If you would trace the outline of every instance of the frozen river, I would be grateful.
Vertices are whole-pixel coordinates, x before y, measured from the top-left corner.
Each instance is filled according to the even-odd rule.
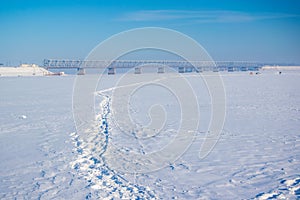
[[[226,119],[220,138],[210,154],[203,159],[199,159],[199,149],[208,132],[211,108],[209,94],[199,75],[191,73],[183,75],[195,90],[196,98],[201,100],[198,105],[200,109],[201,123],[196,132],[194,141],[189,148],[180,158],[166,166],[150,172],[132,173],[130,165],[122,165],[126,161],[119,155],[127,155],[133,152],[146,155],[168,144],[181,119],[177,116],[180,112],[180,103],[158,85],[155,89],[145,87],[131,95],[130,109],[137,125],[150,123],[147,117],[147,108],[160,103],[167,114],[165,122],[166,128],[162,129],[163,135],[151,135],[149,143],[139,140],[145,130],[135,127],[136,133],[123,134],[114,120],[120,120],[126,125],[128,119],[113,116],[121,110],[122,102],[111,99],[113,88],[121,75],[104,76],[95,93],[97,122],[94,129],[89,130],[86,134],[77,133],[73,118],[72,105],[72,95],[75,76],[53,77],[0,77],[0,195],[0,199],[90,199],[103,198],[186,199],[222,199],[283,198],[296,199],[300,197],[300,72],[284,72],[280,75],[271,71],[256,75],[251,75],[247,72],[221,73],[226,93]],[[152,120],[162,119],[162,114],[158,109]],[[147,80],[147,74],[140,74],[140,82]],[[119,147],[115,153],[112,147]]]

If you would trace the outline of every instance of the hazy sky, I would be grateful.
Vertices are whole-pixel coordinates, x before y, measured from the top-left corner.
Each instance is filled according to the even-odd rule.
[[[111,0],[102,1],[76,0],[28,0],[24,1],[10,0],[0,0],[0,45],[0,62],[32,62],[40,64],[44,58],[83,59],[98,43],[112,35],[128,29],[149,26],[163,27],[174,29],[188,35],[196,40],[207,50],[214,60],[243,60],[275,62],[289,62],[300,63],[300,1],[296,0],[218,0],[194,0],[175,1],[159,0],[144,1],[140,0],[121,0],[117,1]]]

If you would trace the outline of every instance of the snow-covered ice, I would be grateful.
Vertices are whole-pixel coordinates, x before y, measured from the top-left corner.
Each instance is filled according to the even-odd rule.
[[[0,199],[7,199],[97,199],[120,199],[234,199],[300,199],[300,87],[300,71],[285,71],[280,75],[271,71],[264,71],[258,75],[250,75],[246,72],[220,73],[223,80],[226,93],[226,117],[219,141],[211,153],[203,159],[199,159],[199,150],[208,133],[211,116],[211,107],[209,92],[199,74],[189,73],[183,75],[191,84],[197,97],[200,114],[200,125],[194,133],[194,141],[185,153],[175,161],[169,163],[164,167],[151,172],[135,173],[131,172],[132,166],[126,159],[131,157],[122,157],[115,161],[114,156],[135,154],[146,155],[156,151],[169,143],[174,137],[180,123],[180,103],[173,94],[158,85],[149,87],[145,86],[131,94],[129,109],[132,114],[130,120],[137,126],[131,128],[133,132],[127,133],[118,126],[115,115],[124,103],[112,99],[114,89],[121,75],[103,76],[95,93],[96,124],[84,133],[77,132],[74,124],[72,110],[72,95],[75,76],[57,77],[0,77],[0,160]],[[131,76],[139,78],[142,84],[149,76],[159,84],[165,74],[159,75],[141,74]],[[152,132],[141,128],[141,124],[153,124],[157,129]],[[118,89],[131,86],[124,85]],[[161,122],[164,126],[159,130]]]

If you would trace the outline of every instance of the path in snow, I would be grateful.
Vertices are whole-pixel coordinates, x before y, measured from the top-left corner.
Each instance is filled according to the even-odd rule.
[[[101,113],[97,116],[97,120],[99,123],[99,127],[94,130],[87,131],[84,136],[73,133],[70,135],[76,147],[77,156],[76,160],[71,163],[72,167],[78,172],[79,177],[84,178],[87,182],[87,188],[93,189],[86,195],[86,199],[93,198],[110,199],[114,198],[119,199],[157,199],[155,193],[148,188],[132,183],[124,178],[105,164],[105,161],[103,155],[109,144],[109,127],[107,118],[110,114],[109,97],[100,93],[98,93],[103,100],[100,104]]]

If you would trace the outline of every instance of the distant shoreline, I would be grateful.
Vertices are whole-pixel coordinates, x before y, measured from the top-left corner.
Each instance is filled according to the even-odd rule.
[[[42,76],[53,75],[53,73],[37,65],[33,64],[23,64],[18,67],[0,67],[0,76],[9,77],[28,76]]]
[[[44,68],[34,64],[23,64],[18,67],[8,67],[0,66],[0,77],[10,77],[29,76],[53,76],[57,75],[61,76],[66,74],[63,72],[53,72],[49,71]],[[266,66],[261,67],[260,71],[274,71],[272,70],[281,71],[296,71],[300,70],[300,66],[283,66],[277,65],[273,66],[269,65],[264,65]],[[235,71],[238,72],[240,71]]]
[[[265,66],[264,66],[260,69],[265,70],[300,70],[300,66],[271,66],[267,65]]]

